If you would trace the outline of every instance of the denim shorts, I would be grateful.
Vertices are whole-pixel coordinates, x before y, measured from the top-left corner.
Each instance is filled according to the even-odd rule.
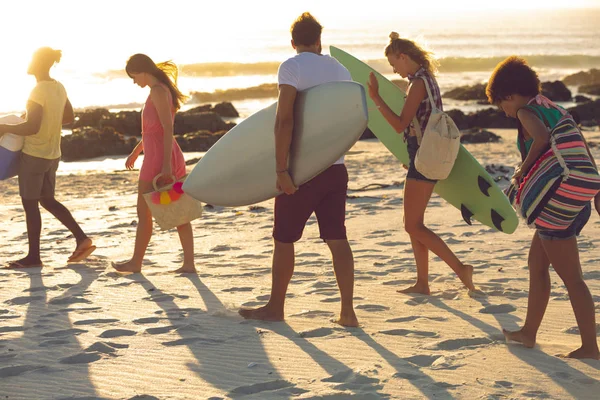
[[[587,204],[580,212],[569,227],[564,230],[537,230],[538,235],[541,239],[546,240],[566,240],[578,236],[588,221],[591,215],[591,203],[588,202]]]
[[[407,136],[407,149],[410,161],[410,162],[407,174],[407,179],[413,179],[426,182],[437,183],[437,180],[433,180],[426,177],[416,170],[415,163],[416,154],[419,148],[418,139],[414,136]]]

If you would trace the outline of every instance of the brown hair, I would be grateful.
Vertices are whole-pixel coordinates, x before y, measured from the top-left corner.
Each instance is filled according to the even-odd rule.
[[[432,52],[426,50],[413,41],[400,38],[399,34],[395,32],[391,32],[389,36],[390,42],[386,47],[384,52],[386,57],[391,54],[405,54],[418,64],[425,68],[431,75],[435,75],[439,65]]]
[[[527,97],[533,97],[537,95],[541,92],[541,84],[537,74],[527,63],[524,59],[516,56],[510,56],[496,66],[490,78],[486,88],[486,93],[488,100],[491,104],[496,104],[514,94],[518,94]]]
[[[42,67],[49,69],[56,63],[60,62],[62,55],[62,51],[53,49],[49,47],[41,47],[34,52],[32,59],[32,61]]]
[[[314,45],[320,39],[323,27],[309,12],[305,12],[297,18],[293,23],[290,30],[293,40],[296,45],[307,46]]]
[[[171,93],[173,106],[177,111],[188,97],[183,95],[177,86],[178,69],[176,65],[171,61],[155,64],[151,58],[144,54],[135,54],[128,59],[125,70],[130,78],[132,74],[141,73],[148,73],[155,77],[160,82],[166,85]]]

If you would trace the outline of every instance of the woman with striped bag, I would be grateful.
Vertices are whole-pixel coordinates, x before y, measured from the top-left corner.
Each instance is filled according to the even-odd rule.
[[[490,103],[497,105],[509,117],[516,118],[519,124],[518,147],[521,152],[523,162],[515,170],[513,184],[507,193],[519,213],[535,231],[529,253],[530,289],[525,325],[518,331],[504,331],[507,340],[517,341],[528,347],[534,347],[536,336],[549,300],[551,286],[548,268],[551,264],[566,286],[581,336],[582,344],[580,348],[565,355],[566,357],[599,359],[600,353],[597,345],[594,301],[583,278],[577,243],[577,237],[591,216],[591,202],[600,190],[600,177],[593,158],[577,125],[570,115],[540,94],[540,82],[537,75],[523,59],[514,56],[506,59],[496,67],[489,81],[486,91]]]

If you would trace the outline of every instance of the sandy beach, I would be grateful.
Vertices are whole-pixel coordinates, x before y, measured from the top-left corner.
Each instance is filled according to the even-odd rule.
[[[65,203],[99,249],[83,264],[65,263],[76,245],[66,229],[46,211],[43,215],[42,258],[46,267],[27,270],[0,270],[0,399],[423,399],[597,399],[600,388],[600,361],[565,360],[554,356],[577,348],[581,344],[567,291],[553,271],[551,300],[533,350],[504,340],[501,328],[516,329],[525,319],[528,291],[527,254],[533,231],[522,224],[512,236],[497,232],[476,222],[470,227],[463,222],[459,211],[434,195],[426,214],[426,223],[444,239],[462,260],[475,266],[474,282],[487,296],[470,297],[448,266],[432,254],[430,269],[432,296],[406,296],[395,291],[414,282],[416,271],[408,236],[402,228],[402,197],[405,169],[377,140],[359,141],[345,158],[350,177],[347,222],[348,236],[355,255],[355,308],[361,327],[345,329],[330,322],[339,310],[339,296],[327,246],[318,238],[318,228],[313,215],[296,250],[296,271],[289,287],[285,322],[271,323],[244,320],[236,313],[240,306],[264,305],[269,297],[272,244],[273,200],[245,208],[206,207],[202,218],[194,222],[197,275],[175,275],[168,272],[179,267],[182,259],[176,231],[154,232],[142,274],[118,275],[109,263],[130,257],[135,236],[137,171],[65,173],[58,177],[57,199]],[[15,177],[0,184],[0,263],[18,258],[27,251],[27,235]],[[594,212],[578,241],[584,276],[600,311],[600,217]],[[483,164],[514,166],[519,161],[512,130],[492,130],[503,137],[503,142],[465,146]],[[600,131],[585,131],[588,141],[600,143]],[[600,160],[600,147],[593,148],[594,156]]]

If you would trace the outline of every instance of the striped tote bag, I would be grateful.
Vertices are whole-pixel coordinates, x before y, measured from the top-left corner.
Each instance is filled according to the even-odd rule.
[[[540,107],[532,106],[526,106],[529,110],[535,113],[550,129],[550,147],[536,162],[527,173],[518,186],[512,185],[508,189],[506,193],[520,216],[525,219],[529,227],[546,230],[566,230],[586,204],[593,199],[600,190],[600,176],[590,158],[581,132],[570,114],[564,114],[553,127],[549,123],[547,117]]]

